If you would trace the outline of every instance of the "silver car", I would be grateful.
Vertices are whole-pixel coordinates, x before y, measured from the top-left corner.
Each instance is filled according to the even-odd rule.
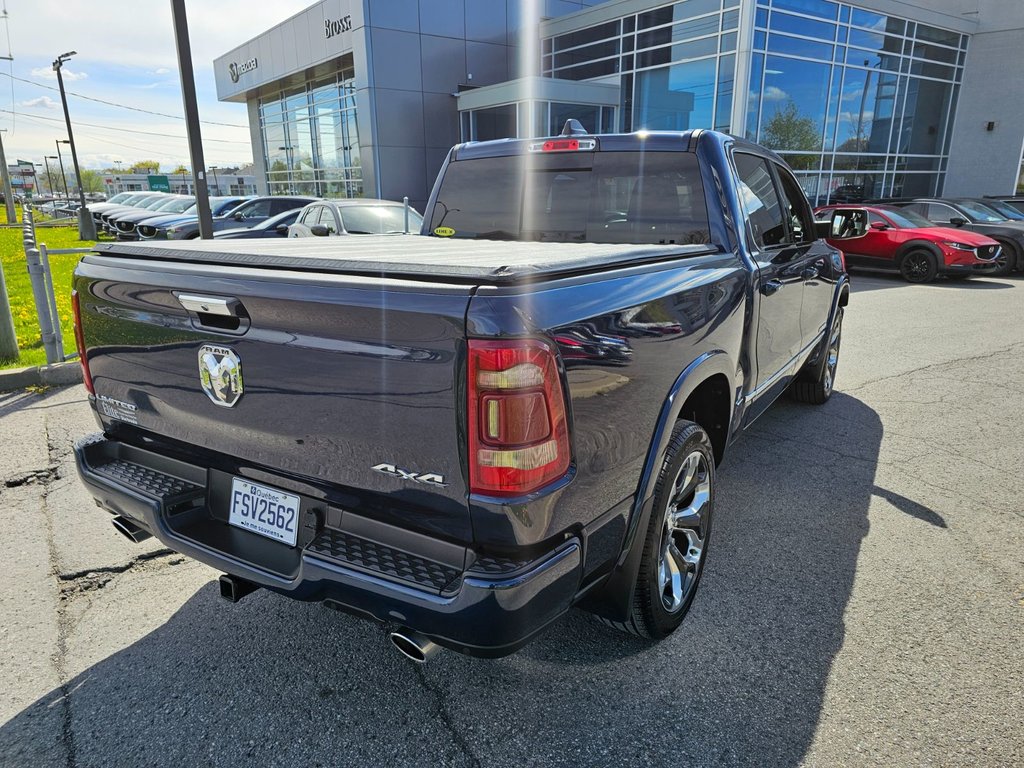
[[[321,200],[305,206],[294,225],[289,226],[288,237],[299,237],[368,234],[419,233],[422,223],[422,215],[412,208],[408,207],[408,219],[406,223],[406,208],[403,203],[373,198],[356,198],[352,199]]]

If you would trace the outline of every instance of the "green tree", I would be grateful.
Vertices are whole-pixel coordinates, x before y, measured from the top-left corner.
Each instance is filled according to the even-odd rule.
[[[130,173],[139,174],[158,174],[160,169],[160,164],[158,161],[148,160],[142,160],[133,164],[129,170]]]
[[[789,152],[796,150],[820,152],[822,145],[820,128],[812,118],[801,115],[795,103],[791,100],[784,105],[778,108],[763,126],[761,136],[761,144],[773,150]],[[793,169],[812,169],[817,159],[816,155],[786,155],[786,160]]]
[[[171,173],[173,175],[185,175],[189,174],[189,170],[183,165],[179,164]]]
[[[81,169],[80,172],[83,190],[87,193],[104,192],[103,172],[89,169]]]

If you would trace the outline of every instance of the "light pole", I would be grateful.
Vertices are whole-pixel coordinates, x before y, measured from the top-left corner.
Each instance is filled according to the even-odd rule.
[[[54,197],[56,196],[55,183],[53,176],[54,175],[50,168],[48,163],[49,159],[58,159],[58,156],[44,156],[44,161],[46,165],[47,181],[50,195]]]
[[[292,152],[295,148],[290,145],[285,146],[280,146],[278,149],[285,152],[286,158],[286,165],[288,173],[288,186],[290,194],[294,194],[295,191],[293,179],[292,158]]]
[[[55,140],[58,154],[57,158],[59,161],[65,194],[65,199],[69,201],[70,200],[65,172],[62,160],[62,156],[60,150],[60,144],[66,144],[71,143],[67,140]]]
[[[123,191],[122,168],[122,160],[114,160],[117,174],[115,181],[116,181],[115,188],[115,194]]]
[[[219,187],[219,183],[217,175],[219,168],[215,166],[212,166],[208,169],[213,172],[214,178],[214,194],[218,195],[222,193],[221,192]]]
[[[78,219],[79,239],[84,240],[96,240],[96,234],[95,223],[86,205],[85,196],[77,155],[62,76],[62,65],[77,52],[71,51],[60,55],[54,61],[52,66],[57,75],[59,89],[62,101],[74,168],[78,186],[80,205],[78,212]]]
[[[195,193],[197,215],[201,239],[213,239],[213,226],[206,180],[206,165],[203,153],[201,133],[195,87],[195,83],[185,4],[184,0],[170,0],[186,124]]]

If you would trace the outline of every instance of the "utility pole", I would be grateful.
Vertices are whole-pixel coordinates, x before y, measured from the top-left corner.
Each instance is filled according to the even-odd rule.
[[[78,186],[80,205],[78,213],[79,240],[96,240],[96,234],[95,223],[86,205],[84,188],[80,171],[67,102],[61,71],[63,64],[77,52],[71,51],[58,56],[54,61],[52,66],[57,75],[59,89],[62,100],[72,158]]]
[[[61,155],[60,148],[60,143],[71,143],[67,140],[55,140],[58,154],[57,158],[59,162],[65,194],[65,198],[69,201],[70,199],[66,177]]]
[[[2,167],[2,181],[3,193],[5,200],[7,223],[12,224],[17,223],[9,172],[3,146],[2,137],[0,137],[0,167]],[[0,56],[0,60],[13,61],[13,57],[9,56]],[[4,303],[6,303],[6,293],[4,289],[3,298]],[[15,357],[17,354],[17,348],[15,344]],[[0,307],[0,314],[2,314],[2,307]]]
[[[217,174],[218,167],[213,166],[208,169],[213,172],[214,178],[214,186],[215,194],[222,194],[219,185]]]
[[[205,175],[205,165],[201,141],[201,134],[196,97],[194,77],[185,5],[184,0],[171,0],[171,6],[174,28],[186,125],[194,181],[196,204],[201,239],[213,239],[213,230],[211,212]]]
[[[16,224],[16,214],[14,206],[13,194],[8,166],[6,160],[2,139],[2,134],[6,129],[0,132],[0,168],[2,168],[2,181],[3,193],[5,201],[7,224]]]

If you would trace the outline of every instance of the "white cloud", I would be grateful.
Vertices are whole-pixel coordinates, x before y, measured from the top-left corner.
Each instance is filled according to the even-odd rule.
[[[763,100],[766,101],[782,101],[790,99],[789,93],[778,87],[770,84],[764,91]]]
[[[88,78],[88,74],[81,71],[76,72],[70,69],[65,65],[62,69],[62,76],[65,81],[76,81],[83,80]],[[55,71],[50,67],[38,67],[31,70],[33,76],[47,79],[56,80],[57,76]]]
[[[23,101],[19,104],[23,107],[52,109],[58,109],[60,106],[59,102],[55,101],[47,96],[43,96],[25,101]]]
[[[158,75],[162,75],[170,73],[170,69],[166,67],[161,67],[154,70],[153,74]]]

